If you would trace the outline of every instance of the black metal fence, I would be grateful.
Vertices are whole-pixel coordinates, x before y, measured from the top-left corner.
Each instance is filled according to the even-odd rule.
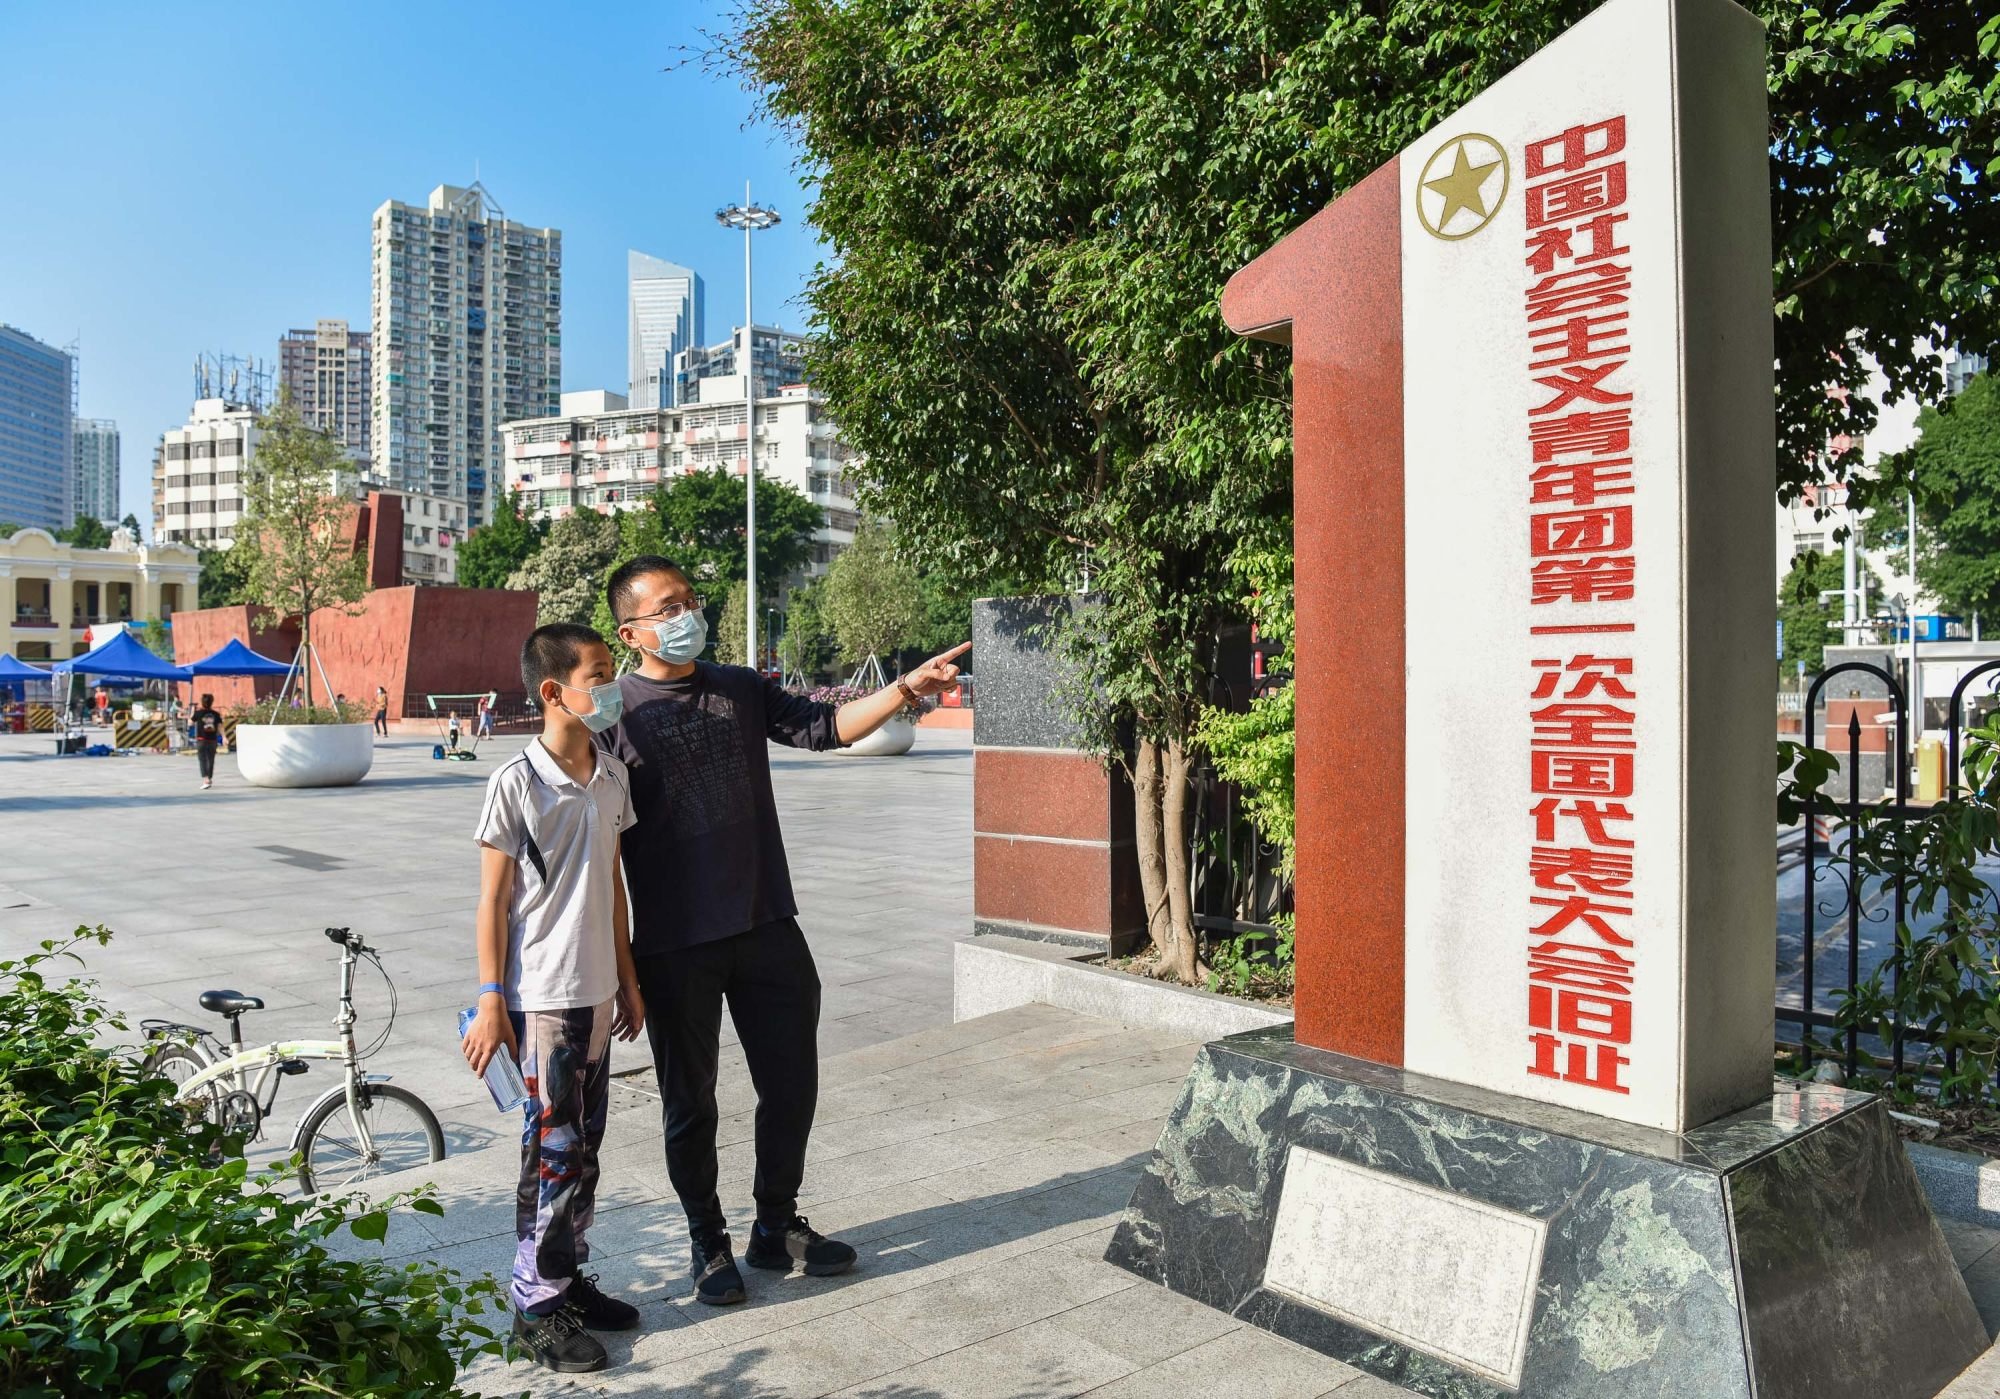
[[[1906,857],[1882,865],[1865,859],[1859,832],[1866,822],[1909,823],[1936,811],[1939,801],[1912,796],[1910,707],[1904,684],[1887,669],[1867,662],[1847,662],[1824,671],[1812,683],[1801,704],[1803,745],[1828,752],[1840,766],[1823,790],[1821,809],[1779,841],[1779,874],[1802,870],[1798,909],[1799,951],[1797,1001],[1792,1004],[1782,983],[1775,1016],[1781,1025],[1796,1026],[1805,1065],[1823,1052],[1814,1031],[1837,1030],[1834,1049],[1849,1076],[1859,1069],[1865,1037],[1872,1055],[1887,1054],[1893,1074],[1903,1074],[1910,1046],[1929,1044],[1921,1030],[1892,1011],[1883,1022],[1864,1027],[1849,1016],[1846,1022],[1824,1003],[1852,996],[1875,969],[1863,967],[1863,948],[1873,941],[1889,962],[1890,1002],[1899,988],[1900,968],[1893,955],[1897,932],[1916,913],[1921,921],[1939,911],[1911,909],[1915,873]],[[1961,800],[1963,743],[1976,711],[1991,710],[2000,660],[1972,668],[1956,684],[1946,708],[1941,800]],[[1847,675],[1849,709],[1836,734],[1818,734],[1829,685]],[[1820,957],[1844,938],[1845,961],[1833,977],[1822,976]],[[1873,718],[1881,743],[1870,742],[1860,714],[1861,704],[1880,701],[1886,706]],[[1956,1055],[1947,1049],[1945,1073],[1956,1073]],[[1780,907],[1781,931],[1788,920]]]
[[[1292,887],[1282,873],[1280,852],[1262,833],[1244,808],[1237,788],[1219,778],[1213,768],[1202,762],[1191,773],[1190,874],[1193,922],[1205,940],[1213,941],[1248,934],[1272,934],[1276,918],[1292,909]]]

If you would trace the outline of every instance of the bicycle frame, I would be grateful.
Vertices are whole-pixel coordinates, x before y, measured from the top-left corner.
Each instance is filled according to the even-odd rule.
[[[175,1094],[178,1101],[191,1102],[214,1084],[226,1082],[232,1090],[245,1092],[259,1105],[260,1117],[275,1103],[276,1088],[272,1078],[282,1064],[299,1059],[341,1063],[345,1069],[345,1096],[350,1123],[363,1150],[372,1150],[373,1141],[359,1103],[359,1090],[364,1082],[386,1081],[387,1075],[363,1075],[353,1032],[357,1017],[353,1007],[354,969],[358,960],[353,944],[343,942],[340,966],[340,996],[333,1025],[341,1038],[327,1041],[287,1041],[246,1048],[241,1044],[240,1019],[231,1021],[235,1032],[233,1052],[185,1080]],[[272,1084],[270,1101],[263,1096],[267,1084]],[[320,1100],[316,1098],[305,1110],[308,1115]]]

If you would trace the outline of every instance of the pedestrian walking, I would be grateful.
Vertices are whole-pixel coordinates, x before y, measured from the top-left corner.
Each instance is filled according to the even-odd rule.
[[[375,734],[386,737],[388,733],[388,694],[386,687],[378,685],[376,694],[373,721]]]
[[[475,737],[484,739],[492,737],[493,711],[497,693],[490,691],[480,697],[477,704]]]
[[[203,790],[212,788],[216,754],[224,736],[225,728],[222,716],[214,709],[212,694],[202,694],[199,706],[190,717],[190,731],[196,745]]]
[[[756,1091],[754,1220],[744,1258],[751,1266],[823,1276],[845,1272],[857,1261],[852,1246],[819,1234],[797,1210],[816,1101],[820,981],[797,915],[770,779],[769,743],[826,751],[862,738],[908,706],[955,683],[961,647],[934,658],[890,686],[837,708],[796,696],[756,670],[699,661],[708,639],[702,601],[685,572],[664,557],[645,555],[616,569],[606,589],[620,639],[642,656],[640,669],[621,678],[622,718],[599,738],[631,773],[636,822],[623,836],[622,854],[632,902],[633,952],[661,1094],[668,1175],[688,1220],[697,1297],[710,1304],[740,1303],[746,1296],[717,1192],[717,1084],[721,1015],[726,1002]]]

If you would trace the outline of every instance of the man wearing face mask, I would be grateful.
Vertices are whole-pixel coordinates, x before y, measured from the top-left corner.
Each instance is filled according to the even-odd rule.
[[[852,1247],[816,1233],[796,1209],[816,1100],[819,979],[801,930],[770,782],[768,743],[825,751],[857,741],[921,698],[953,685],[966,644],[927,662],[873,695],[837,707],[805,700],[752,669],[700,661],[708,640],[702,600],[679,567],[651,554],[617,568],[606,588],[619,639],[642,656],[638,671],[622,677],[623,717],[598,740],[628,766],[637,821],[624,835],[623,863],[631,895],[632,945],[661,1090],[668,1173],[689,1221],[697,1297],[714,1305],[742,1301],[745,1294],[716,1190],[716,1086],[722,1008],[726,1001],[757,1093],[755,1214],[744,1259],[753,1266],[822,1276],[845,1272],[857,1258]]]

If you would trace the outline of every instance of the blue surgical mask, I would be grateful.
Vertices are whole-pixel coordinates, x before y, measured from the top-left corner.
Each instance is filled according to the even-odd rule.
[[[704,613],[699,608],[692,608],[676,618],[654,624],[653,629],[658,645],[647,649],[661,660],[670,664],[681,664],[697,659],[707,645],[708,631]]]
[[[556,681],[560,688],[590,694],[593,708],[588,712],[580,713],[563,705],[564,710],[575,715],[591,733],[603,732],[617,724],[622,716],[623,698],[621,689],[615,680],[583,690]]]

